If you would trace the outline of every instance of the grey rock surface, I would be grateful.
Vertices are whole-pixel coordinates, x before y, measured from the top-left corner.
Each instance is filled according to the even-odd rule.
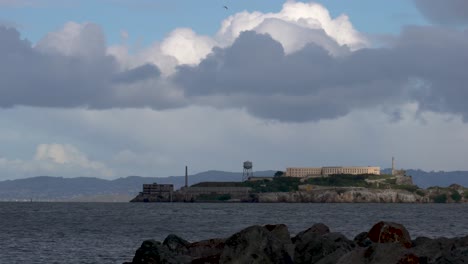
[[[431,202],[430,197],[423,197],[405,190],[387,189],[373,189],[357,187],[323,187],[310,191],[282,192],[277,192],[261,193],[257,194],[258,202],[271,203],[279,202],[298,203],[426,203]]]
[[[291,242],[290,238],[284,240],[282,236],[276,236],[274,232],[270,232],[267,228],[260,226],[251,226],[233,235],[226,240],[224,249],[221,255],[219,263],[253,263],[273,263],[284,264],[293,263],[292,247],[288,246]]]
[[[433,238],[421,237],[411,240],[409,234],[402,224],[383,221],[375,224],[368,232],[362,232],[352,240],[339,233],[333,232],[325,225],[321,223],[315,224],[291,238],[290,234],[286,225],[280,224],[247,227],[226,239],[219,238],[200,241],[191,243],[175,235],[169,235],[163,243],[153,240],[145,240],[137,250],[132,261],[125,264],[172,264],[179,263],[204,264],[227,263],[231,264],[244,263],[270,263],[287,264],[291,263],[344,264],[365,264],[369,263],[390,264],[457,264],[468,263],[468,236],[453,238]]]

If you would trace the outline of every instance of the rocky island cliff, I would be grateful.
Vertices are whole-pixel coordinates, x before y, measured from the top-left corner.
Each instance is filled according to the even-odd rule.
[[[255,194],[256,201],[266,203],[275,202],[298,203],[381,203],[425,203],[432,202],[429,196],[423,196],[403,190],[393,189],[373,189],[358,187],[343,187],[341,188],[319,188],[309,191],[283,192],[272,192]]]
[[[162,242],[151,240],[147,240],[137,249],[132,261],[123,264],[196,263],[240,263],[291,264],[296,263],[339,264],[370,263],[393,264],[429,264],[468,263],[468,236],[453,238],[435,238],[419,237],[412,240],[409,233],[403,225],[396,223],[382,221],[374,225],[369,231],[361,233],[351,240],[339,233],[333,232],[324,224],[315,224],[294,236],[290,235],[287,226],[283,224],[247,227],[227,238],[216,238],[195,242],[189,242],[175,235],[170,235]]]
[[[454,184],[446,188],[434,187],[423,189],[413,184],[410,176],[396,177],[389,175],[341,175],[322,176],[309,179],[300,179],[289,177],[277,177],[255,181],[237,182],[205,182],[182,188],[177,191],[170,191],[151,193],[142,192],[131,201],[134,202],[251,202],[274,203],[278,202],[295,203],[361,203],[365,202],[372,203],[458,203],[468,202],[468,189],[462,186]],[[154,189],[160,189],[168,186],[155,184]]]

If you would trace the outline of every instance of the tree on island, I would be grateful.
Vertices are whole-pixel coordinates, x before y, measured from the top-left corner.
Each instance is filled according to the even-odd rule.
[[[274,177],[280,177],[284,175],[284,172],[282,171],[276,171],[274,175]]]

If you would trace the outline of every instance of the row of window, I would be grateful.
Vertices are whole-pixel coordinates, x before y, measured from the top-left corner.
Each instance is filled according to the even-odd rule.
[[[369,173],[370,174],[379,174],[379,169],[373,168],[318,168],[287,168],[286,174],[289,176],[305,176],[309,175],[326,174],[342,173],[359,174]]]

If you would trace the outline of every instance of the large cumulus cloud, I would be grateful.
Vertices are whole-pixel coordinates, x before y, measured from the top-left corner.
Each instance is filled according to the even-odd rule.
[[[281,11],[277,13],[246,12],[246,11],[238,13],[224,20],[216,37],[222,47],[231,43],[244,31],[254,31],[260,33],[268,33],[276,40],[283,44],[287,52],[294,51],[308,43],[313,43],[317,40],[311,36],[303,38],[304,33],[297,30],[299,28],[306,30],[322,30],[327,36],[340,45],[345,45],[349,47],[353,50],[368,46],[365,36],[355,29],[347,16],[343,14],[333,19],[325,7],[317,3],[312,2],[308,3],[298,2],[291,0],[285,2]],[[272,21],[281,21],[286,24],[281,25],[279,30],[275,27],[267,26]],[[287,38],[284,37],[286,32],[290,38],[296,39],[296,45],[292,45]],[[290,33],[284,30],[291,29]]]
[[[175,73],[177,65],[197,65],[210,53],[213,47],[229,47],[243,30],[253,30],[260,33],[267,33],[281,43],[287,54],[296,51],[310,43],[316,43],[336,55],[341,55],[349,51],[348,45],[354,49],[365,42],[359,32],[355,31],[347,17],[343,15],[332,19],[325,7],[318,4],[287,1],[280,12],[264,14],[257,12],[250,13],[244,12],[231,16],[223,22],[220,30],[214,37],[200,36],[190,29],[175,29],[161,43],[157,42],[147,48],[131,54],[129,47],[122,45],[107,47],[104,34],[98,25],[87,23],[80,24],[73,22],[66,23],[62,29],[48,34],[35,45],[21,39],[18,30],[2,28],[0,32],[0,39],[3,45],[0,50],[0,55],[6,58],[0,62],[0,67],[6,74],[0,79],[0,107],[10,107],[18,105],[55,107],[78,107],[101,108],[126,107],[150,107],[157,109],[186,106],[192,98],[184,97],[184,87],[175,87],[169,77]]]
[[[97,25],[87,24],[83,26],[74,24],[66,24],[62,32],[49,34],[34,47],[26,40],[21,39],[18,31],[12,28],[0,27],[0,70],[2,74],[0,78],[0,107],[10,107],[18,105],[53,107],[79,107],[102,108],[144,106],[150,106],[154,108],[166,108],[179,104],[176,91],[160,79],[160,71],[156,66],[144,64],[128,70],[121,70],[115,58],[106,54],[106,46],[103,33]]]
[[[224,106],[246,107],[253,115],[287,121],[303,121],[337,117],[347,114],[353,109],[370,108],[381,105],[396,105],[406,102],[417,101],[422,110],[427,110],[456,113],[468,118],[468,109],[462,101],[468,94],[468,90],[465,85],[468,80],[463,68],[468,62],[468,34],[454,30],[430,27],[408,27],[391,47],[375,49],[362,49],[341,57],[334,57],[324,49],[316,45],[308,45],[294,53],[287,55],[280,44],[267,35],[261,35],[251,32],[243,32],[231,47],[223,49],[215,49],[213,53],[196,67],[184,66],[180,68],[176,80],[186,91],[187,95],[195,98],[204,103],[216,104],[221,101]]]
[[[282,45],[287,54],[297,51],[310,43],[314,43],[324,48],[337,57],[350,49],[355,50],[369,46],[368,39],[355,29],[347,16],[343,15],[333,18],[325,7],[315,2],[306,3],[290,0],[285,2],[282,9],[276,13],[249,12],[245,11],[234,14],[221,22],[221,26],[217,33],[213,36],[198,35],[192,28],[178,28],[169,33],[161,42],[156,42],[132,55],[127,45],[115,45],[109,48],[108,52],[117,58],[120,64],[130,68],[143,63],[151,63],[157,65],[164,76],[175,74],[175,66],[183,64],[197,65],[208,55],[214,47],[230,47],[243,31],[251,31],[268,34]]]
[[[15,29],[0,28],[0,57],[4,58],[0,62],[0,70],[2,74],[0,81],[0,106],[7,107],[18,105],[51,106],[65,106],[70,107],[84,105],[94,105],[106,98],[106,94],[109,88],[107,78],[115,69],[112,58],[103,56],[87,61],[79,57],[69,57],[53,54],[44,54],[32,48],[30,43],[20,39],[19,34]]]
[[[164,40],[132,55],[125,46],[106,47],[104,34],[99,26],[89,23],[68,23],[59,31],[50,33],[35,45],[21,38],[18,30],[0,27],[0,93],[0,107],[26,106],[107,108],[148,107],[155,109],[164,109],[198,105],[222,108],[246,109],[251,114],[262,118],[298,122],[337,118],[357,109],[374,109],[383,105],[395,109],[406,103],[417,103],[419,109],[460,115],[468,120],[468,109],[463,100],[468,94],[466,86],[468,79],[463,68],[468,62],[468,33],[460,30],[430,26],[422,27],[407,27],[392,43],[380,48],[370,48],[360,33],[355,31],[345,15],[332,19],[324,7],[317,4],[288,1],[280,12],[267,14],[242,12],[226,19],[215,37],[200,36],[190,29],[176,29]]]

